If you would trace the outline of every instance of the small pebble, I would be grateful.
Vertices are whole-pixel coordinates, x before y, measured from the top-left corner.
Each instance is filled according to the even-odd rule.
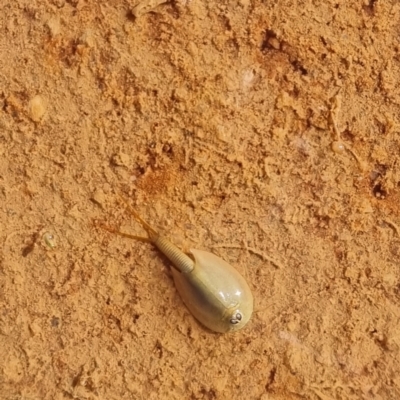
[[[273,48],[276,50],[279,50],[281,48],[281,44],[277,38],[272,37],[268,39],[268,44]]]
[[[340,154],[344,153],[345,149],[345,147],[343,143],[339,141],[334,141],[332,144],[332,150],[336,153]]]
[[[106,203],[106,198],[105,194],[103,190],[99,188],[94,193],[92,199],[99,205],[104,208],[104,207]]]
[[[61,30],[60,23],[60,19],[57,17],[51,17],[47,22],[47,26],[49,30],[52,37],[53,37],[57,36],[60,32]]]
[[[46,111],[46,108],[45,103],[43,99],[40,95],[37,95],[31,99],[29,103],[29,111],[31,118],[34,122],[40,122],[40,121],[43,117]]]
[[[47,246],[51,249],[53,249],[55,248],[57,244],[56,243],[55,235],[49,232],[47,232],[43,234],[43,240]]]
[[[187,45],[186,50],[187,48],[187,50],[191,56],[197,56],[199,51],[197,46],[194,41],[190,41]]]

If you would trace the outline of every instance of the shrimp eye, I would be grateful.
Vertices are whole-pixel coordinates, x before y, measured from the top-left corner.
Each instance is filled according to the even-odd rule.
[[[242,314],[239,312],[237,312],[231,317],[230,322],[231,324],[235,325],[239,323],[242,319]]]

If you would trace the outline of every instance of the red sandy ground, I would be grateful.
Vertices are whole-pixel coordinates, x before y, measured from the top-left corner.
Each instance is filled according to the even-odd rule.
[[[111,399],[256,399],[265,400],[400,399],[399,332],[400,262],[400,122],[400,1],[388,0],[175,1],[155,6],[135,19],[131,12],[137,1],[56,0],[3,0],[0,9],[0,219],[2,247],[0,273],[0,398],[6,400]],[[194,246],[219,254],[245,275],[254,293],[257,312],[244,330],[232,335],[215,335],[200,327],[181,302],[169,273],[169,264],[149,245],[114,236],[95,227],[93,219],[138,234],[143,233],[117,200],[113,190],[123,191],[142,215],[181,247]],[[337,141],[346,147],[338,152]]]

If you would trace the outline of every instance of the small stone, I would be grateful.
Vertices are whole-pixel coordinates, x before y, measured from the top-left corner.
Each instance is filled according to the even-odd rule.
[[[40,121],[43,117],[46,111],[46,108],[44,100],[40,95],[35,95],[37,96],[33,97],[29,103],[29,111],[31,118],[34,122],[40,122]]]
[[[335,153],[339,154],[344,153],[345,149],[345,147],[343,143],[339,141],[334,141],[332,144],[332,149]]]
[[[104,208],[106,201],[106,197],[104,191],[101,189],[97,189],[94,193],[92,199],[93,201],[99,205]]]
[[[55,235],[54,234],[49,232],[45,232],[43,235],[43,240],[49,249],[53,249],[56,248],[57,244]]]
[[[57,36],[60,32],[61,30],[60,21],[58,17],[51,17],[47,22],[47,26],[50,32],[50,35],[53,37]]]
[[[232,139],[231,134],[227,128],[225,126],[221,125],[217,125],[216,128],[215,128],[218,139],[222,141],[227,143],[231,142]]]
[[[268,39],[268,44],[273,48],[276,50],[279,50],[281,46],[281,44],[278,39],[274,38],[272,38],[272,37]]]
[[[198,48],[196,44],[192,41],[190,41],[187,46],[186,48],[190,55],[193,56],[197,56],[198,54]]]
[[[42,330],[38,321],[39,320],[34,320],[29,326],[31,332],[35,335],[40,334]]]

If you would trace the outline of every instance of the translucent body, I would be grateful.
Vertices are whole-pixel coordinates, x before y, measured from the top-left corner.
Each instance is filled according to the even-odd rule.
[[[188,273],[181,272],[173,268],[172,272],[176,287],[185,304],[192,314],[205,326],[214,331],[223,333],[235,331],[241,329],[249,320],[252,314],[253,308],[253,297],[250,289],[247,283],[237,270],[220,258],[211,253],[204,251],[193,249],[191,251],[195,259],[194,269]],[[239,313],[242,317],[236,323],[232,323],[232,317]]]

